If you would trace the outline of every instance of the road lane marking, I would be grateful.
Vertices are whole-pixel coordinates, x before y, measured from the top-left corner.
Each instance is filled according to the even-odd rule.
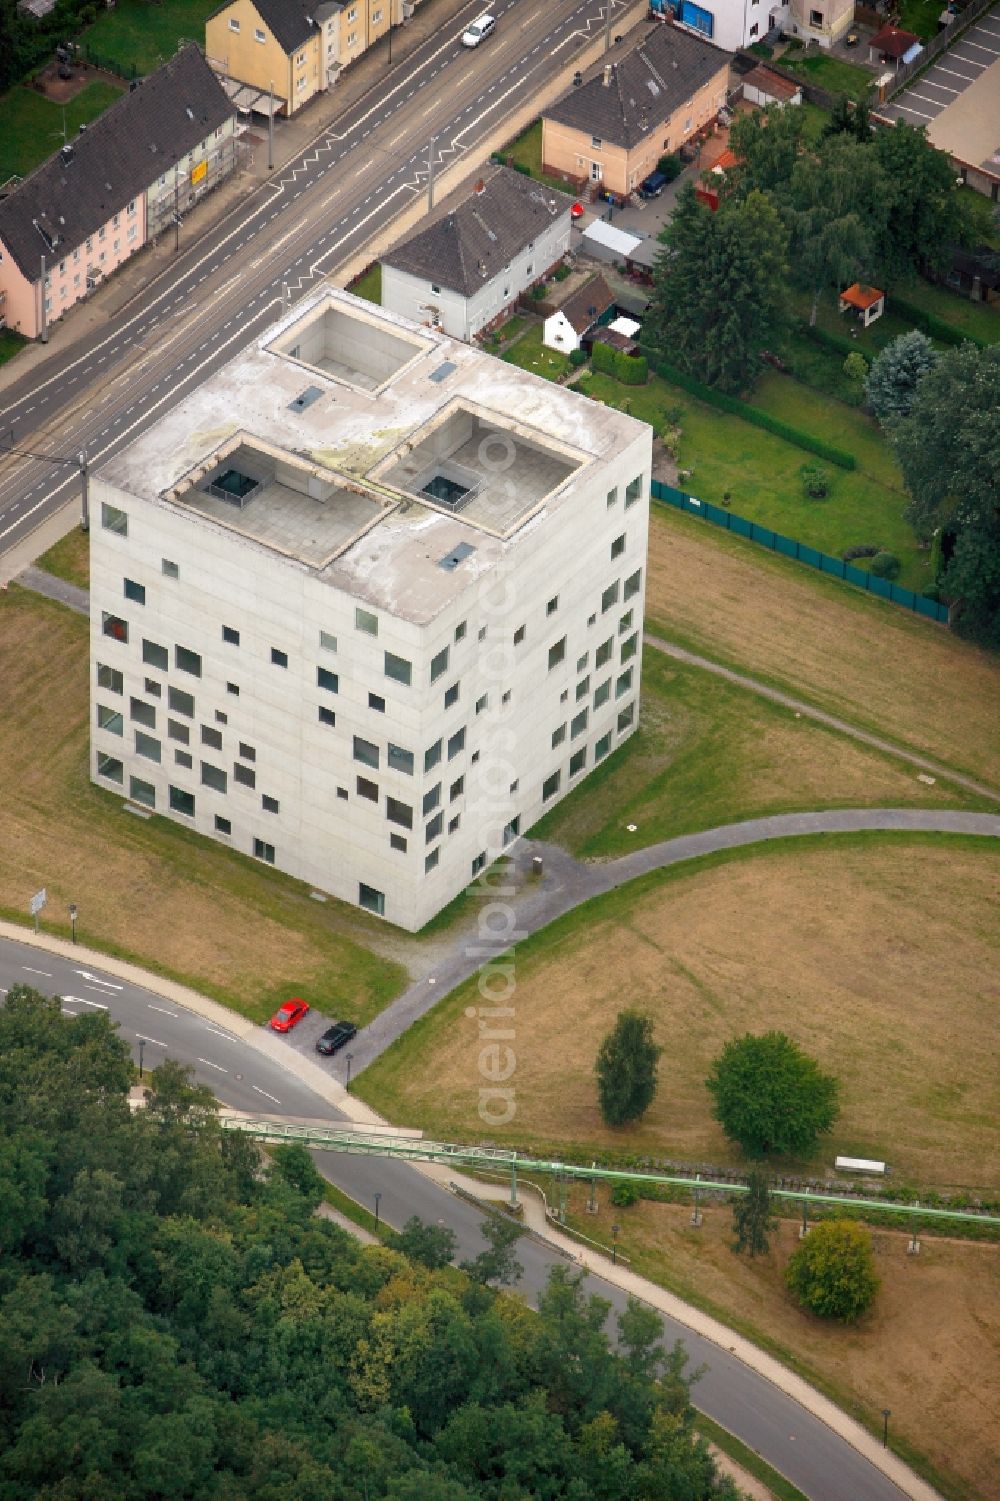
[[[51,978],[52,976],[51,972],[44,971],[28,966],[22,966],[22,968],[31,973]]]
[[[64,996],[62,1000],[75,1004],[83,1004],[98,1009],[109,1010],[108,1006],[83,998],[72,996]]]
[[[135,1033],[137,1039],[146,1043],[166,1048],[168,1045],[145,1034]]]
[[[255,1085],[250,1086],[257,1092],[274,1103],[278,1104],[282,1103],[278,1099],[266,1091]]]
[[[228,1070],[210,1060],[208,1060],[199,1056],[197,1061],[222,1072],[228,1072]]]
[[[174,1013],[169,1011],[164,1008],[155,1005],[151,1003],[148,1003],[148,1008],[174,1018],[178,1017],[178,1013]]]

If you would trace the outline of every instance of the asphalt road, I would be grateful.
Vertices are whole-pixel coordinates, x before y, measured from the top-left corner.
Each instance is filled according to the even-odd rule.
[[[153,1066],[169,1056],[192,1066],[197,1078],[210,1086],[223,1104],[253,1112],[339,1119],[337,1112],[295,1078],[295,1053],[290,1047],[288,1071],[218,1027],[157,994],[20,942],[0,940],[0,1000],[12,984],[25,983],[63,998],[65,1011],[78,1014],[95,1007],[110,1011],[138,1060],[141,1039],[145,1066]],[[761,1454],[814,1501],[900,1501],[902,1491],[814,1415],[725,1350],[668,1318],[664,1328],[667,1340],[683,1339],[694,1367],[705,1367],[694,1391],[695,1404]],[[316,1161],[325,1176],[362,1204],[373,1205],[373,1193],[380,1192],[380,1215],[397,1228],[413,1213],[428,1221],[448,1224],[456,1231],[460,1256],[475,1255],[481,1248],[480,1215],[469,1203],[441,1189],[407,1164],[383,1159],[318,1152]],[[533,1302],[561,1256],[538,1241],[525,1236],[517,1250],[525,1272],[518,1289]],[[625,1306],[623,1292],[591,1274],[585,1288],[607,1299],[615,1311]]]
[[[445,28],[427,38],[387,80],[344,111],[311,146],[174,263],[137,303],[6,391],[0,413],[0,443],[42,458],[10,458],[0,476],[0,552],[6,551],[80,491],[76,454],[85,448],[91,469],[123,446],[275,319],[286,295],[291,302],[365,246],[376,232],[427,191],[431,138],[435,176],[496,129],[506,116],[536,92],[603,24],[602,0],[550,0],[542,7],[525,0],[504,0],[493,9],[500,19],[495,37],[473,52],[460,46],[459,36],[482,2],[471,0]]]

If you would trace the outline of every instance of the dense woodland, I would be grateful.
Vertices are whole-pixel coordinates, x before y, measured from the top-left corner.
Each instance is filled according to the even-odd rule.
[[[0,1010],[0,1501],[158,1501],[176,1497],[222,1501],[463,1501],[467,1498],[680,1501],[736,1497],[694,1434],[682,1351],[661,1348],[659,1319],[637,1303],[619,1318],[620,1354],[609,1348],[606,1303],[585,1298],[572,1271],[555,1272],[537,1313],[450,1265],[434,1271],[385,1246],[366,1248],[314,1212],[323,1187],[304,1148],[280,1147],[265,1165],[250,1140],[220,1131],[211,1095],[169,1062],[154,1073],[147,1109],[131,1115],[127,1101],[134,1068],[106,1012],[70,1018],[55,1001],[18,986]]]

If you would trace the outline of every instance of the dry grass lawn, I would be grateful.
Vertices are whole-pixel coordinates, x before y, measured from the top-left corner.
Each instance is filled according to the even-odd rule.
[[[700,522],[660,507],[652,508],[646,612],[649,623],[693,649],[791,689],[824,708],[997,785],[1000,781],[1000,658],[967,644],[940,627]]]
[[[0,598],[0,856],[0,912],[23,917],[31,893],[46,886],[50,897],[43,924],[68,936],[67,905],[78,903],[80,940],[129,956],[191,984],[253,1018],[264,1019],[276,1000],[301,992],[324,1011],[366,1020],[404,987],[403,966],[372,951],[382,932],[375,921],[332,902],[321,906],[309,899],[307,888],[259,864],[196,837],[168,820],[143,821],[123,813],[121,799],[99,790],[88,782],[88,728],[87,621],[63,608],[14,587]]]
[[[881,1408],[891,1408],[890,1431],[896,1447],[920,1451],[938,1471],[948,1495],[993,1501],[1000,1467],[1000,1246],[922,1237],[920,1257],[906,1256],[906,1235],[878,1230],[873,1236],[882,1288],[869,1314],[853,1328],[831,1325],[802,1313],[783,1287],[782,1272],[798,1242],[796,1224],[784,1220],[766,1258],[736,1257],[731,1251],[731,1211],[724,1205],[707,1207],[701,1229],[691,1228],[689,1206],[647,1203],[611,1210],[602,1194],[598,1216],[585,1214],[581,1189],[571,1200],[574,1221],[589,1235],[609,1244],[611,1219],[620,1224],[619,1245],[638,1271],[694,1302],[718,1311],[720,1318],[781,1353],[794,1355],[797,1370],[820,1384],[861,1420],[881,1429]]]
[[[818,1169],[841,1153],[889,1160],[897,1183],[996,1189],[1000,1183],[1000,1075],[997,1070],[1000,937],[996,916],[1000,853],[990,841],[869,836],[762,847],[745,857],[653,877],[581,908],[517,950],[514,1031],[516,1120],[492,1131],[479,1118],[478,1042],[475,986],[463,986],[361,1076],[357,1092],[391,1118],[462,1142],[490,1137],[584,1157],[595,1147],[660,1154],[688,1162],[739,1162],[711,1114],[703,1077],[727,1038],[749,1031],[784,1029],[842,1083],[842,1110],[835,1132],[816,1152]],[[625,1004],[650,1012],[662,1049],[659,1095],[641,1125],[613,1132],[601,1122],[592,1065],[599,1043]]]

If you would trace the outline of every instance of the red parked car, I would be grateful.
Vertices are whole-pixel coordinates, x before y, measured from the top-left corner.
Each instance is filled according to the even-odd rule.
[[[286,1033],[299,1023],[310,1010],[309,1004],[299,998],[292,998],[284,1003],[271,1019],[269,1025],[273,1031]]]

